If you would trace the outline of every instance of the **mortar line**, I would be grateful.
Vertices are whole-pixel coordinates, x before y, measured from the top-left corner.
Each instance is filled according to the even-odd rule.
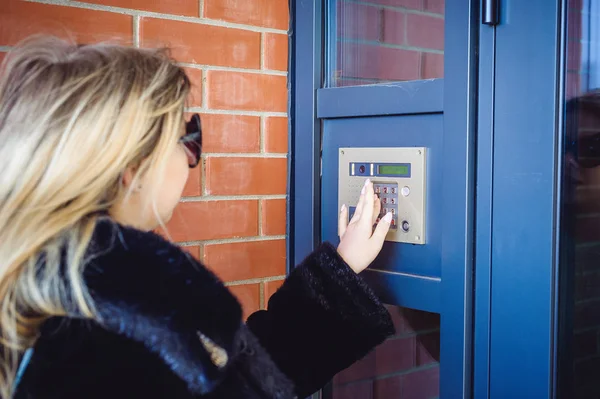
[[[276,241],[286,239],[286,235],[280,235],[276,236],[261,236],[263,237],[256,236],[229,238],[196,241],[178,242],[177,245],[184,246],[204,245],[225,244],[245,243],[250,242]]]
[[[286,199],[286,194],[278,195],[247,195],[231,196],[205,195],[207,194],[200,196],[194,196],[186,197],[182,198],[180,202],[209,202],[231,200],[259,200],[263,199],[268,200],[277,200]]]
[[[186,107],[184,112],[198,112],[206,114],[224,115],[245,116],[265,116],[286,117],[288,116],[286,112],[270,112],[254,111],[232,110],[228,110],[208,109],[204,107]]]
[[[270,276],[268,277],[251,279],[234,281],[226,282],[225,285],[228,286],[235,286],[251,284],[257,284],[265,282],[279,281],[285,279],[285,276]]]
[[[26,0],[27,2],[43,4],[69,6],[69,7],[93,10],[100,11],[104,11],[128,15],[178,21],[221,27],[239,29],[255,32],[263,32],[287,34],[287,30],[263,27],[259,27],[251,25],[237,23],[198,17],[194,17],[160,13],[156,12],[118,7],[93,4],[67,0]]]
[[[133,41],[134,47],[139,48],[140,46],[140,17],[138,16],[134,16],[133,21]]]
[[[235,72],[266,75],[273,76],[282,76],[284,77],[288,75],[288,72],[284,71],[271,70],[263,69],[249,69],[233,67],[216,66],[212,65],[202,64],[189,63],[185,62],[178,62],[177,65],[184,67],[195,69],[201,69],[207,71],[214,71]]]

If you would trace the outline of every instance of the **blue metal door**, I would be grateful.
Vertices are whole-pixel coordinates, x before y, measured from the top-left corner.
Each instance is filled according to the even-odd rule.
[[[574,278],[562,264],[561,220],[565,162],[563,126],[569,39],[579,31],[567,31],[566,17],[569,10],[595,1],[530,0],[526,1],[450,0],[444,2],[413,0],[319,0],[294,3],[295,37],[293,52],[295,91],[291,113],[294,120],[292,147],[290,259],[297,262],[320,241],[337,242],[339,148],[355,147],[426,147],[428,151],[427,176],[427,242],[424,246],[386,242],[381,256],[364,276],[387,304],[401,332],[367,359],[335,378],[325,397],[338,398],[438,397],[445,398],[557,398],[557,385],[565,387],[558,360],[570,367],[561,337],[573,338],[572,310],[565,299],[573,297],[566,285]],[[443,46],[429,36],[436,30],[435,18],[443,20]],[[418,74],[406,66],[413,62],[420,67]],[[435,385],[435,390],[414,388]],[[436,67],[443,58],[442,73]]]
[[[380,257],[364,275],[378,294],[388,304],[400,332],[360,364],[336,377],[330,389],[335,398],[371,397],[376,398],[398,397],[451,398],[469,397],[471,390],[472,276],[473,259],[476,67],[477,34],[479,27],[479,2],[455,0],[439,1],[406,0],[382,1],[321,0],[295,3],[295,30],[303,33],[296,38],[294,50],[296,91],[292,113],[295,120],[293,140],[292,185],[294,192],[292,208],[292,256],[297,263],[319,240],[337,242],[338,191],[338,152],[342,147],[427,147],[427,245],[386,243]]]

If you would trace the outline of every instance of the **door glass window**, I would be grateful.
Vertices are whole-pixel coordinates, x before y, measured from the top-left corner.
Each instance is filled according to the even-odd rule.
[[[330,68],[329,86],[336,87],[439,78],[443,78],[444,52],[444,0],[330,0],[335,14],[334,23],[330,34],[335,50],[329,61]]]
[[[334,378],[329,395],[324,396],[329,399],[386,399],[399,398],[422,399],[433,399],[439,397],[440,316],[436,314],[408,309],[394,306],[387,306],[396,327],[396,335],[387,340],[364,358],[339,374]]]
[[[566,103],[564,108],[565,142],[561,235],[560,292],[561,306],[560,310],[558,366],[559,397],[580,398],[600,398],[600,294],[600,0],[569,0],[567,20],[567,50]]]

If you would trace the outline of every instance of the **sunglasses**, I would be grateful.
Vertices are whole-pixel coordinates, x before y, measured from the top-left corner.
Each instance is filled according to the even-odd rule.
[[[188,159],[188,164],[190,168],[195,168],[199,163],[201,157],[202,139],[202,133],[200,117],[198,114],[193,114],[190,121],[186,122],[186,134],[180,138],[179,142],[184,145]]]

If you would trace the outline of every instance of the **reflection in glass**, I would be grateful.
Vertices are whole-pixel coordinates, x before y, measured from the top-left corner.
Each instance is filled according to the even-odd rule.
[[[332,385],[328,390],[329,394],[325,395],[326,399],[392,399],[400,398],[423,399],[436,399],[439,394],[440,316],[436,314],[392,306],[388,307],[396,328],[397,334],[386,341],[357,363],[337,375],[334,379]]]
[[[565,118],[565,153],[563,166],[562,195],[559,332],[558,359],[558,398],[600,398],[600,145],[600,0],[569,0],[567,19],[567,62]]]
[[[330,70],[328,85],[335,87],[437,78],[443,77],[444,46],[444,0],[329,0],[335,4],[335,34],[330,45],[335,46],[336,56],[329,60]]]

